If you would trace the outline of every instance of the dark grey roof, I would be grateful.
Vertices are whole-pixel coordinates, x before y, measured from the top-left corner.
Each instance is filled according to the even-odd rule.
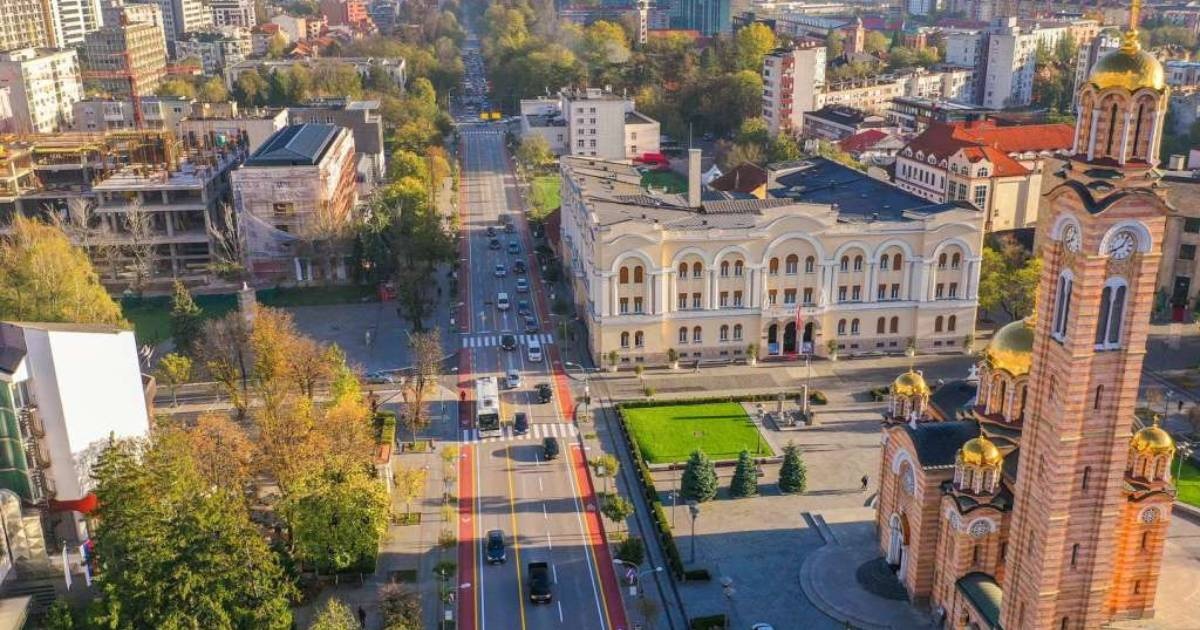
[[[818,110],[806,113],[806,116],[827,121],[845,126],[854,128],[863,123],[870,115],[868,112],[850,107],[835,105],[828,105]]]
[[[821,157],[815,157],[801,161],[770,166],[772,170],[787,171],[777,177],[775,186],[767,191],[770,196],[817,204],[837,204],[839,220],[847,221],[880,219],[885,220],[904,220],[908,212],[931,214],[954,209],[974,209],[968,204],[947,203],[935,204],[901,189],[888,182],[873,178],[862,172]]]
[[[968,598],[975,608],[987,621],[991,630],[1003,630],[1000,621],[1000,613],[1003,596],[1003,590],[992,576],[979,572],[975,572],[966,575],[957,581],[957,588]]]
[[[318,164],[326,151],[342,128],[336,125],[308,123],[306,124],[290,125],[278,131],[265,141],[245,163],[246,166],[312,166]]]
[[[14,374],[25,356],[25,351],[21,348],[10,346],[0,347],[0,371],[9,374]]]
[[[930,398],[930,403],[943,419],[950,420],[961,419],[962,411],[975,396],[977,391],[977,386],[964,380],[955,380],[943,384],[934,391]]]
[[[953,465],[956,454],[963,443],[979,435],[979,426],[973,421],[943,421],[920,423],[915,430],[909,425],[904,426],[915,446],[917,458],[923,468]]]

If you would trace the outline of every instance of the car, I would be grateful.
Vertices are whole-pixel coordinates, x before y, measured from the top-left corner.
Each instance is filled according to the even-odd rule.
[[[383,371],[376,371],[365,374],[365,381],[370,384],[390,384],[395,382],[394,378],[390,373]]]
[[[496,236],[496,230],[494,226],[487,226],[486,231],[487,236],[492,237]]]
[[[529,577],[529,598],[532,603],[537,604],[548,604],[552,601],[551,580],[549,566],[546,562],[530,562],[527,566],[527,573]]]
[[[552,389],[549,384],[542,383],[537,385],[536,390],[538,397],[540,403],[547,403],[551,401],[552,397]]]
[[[513,269],[514,273],[520,274],[524,274],[527,272],[527,268],[525,262],[518,260],[513,265]]]
[[[489,564],[502,564],[506,562],[506,550],[505,537],[502,530],[492,530],[487,532],[486,537],[486,556]]]
[[[513,427],[514,433],[519,435],[527,433],[529,429],[529,423],[527,414],[524,412],[516,412],[514,416]]]
[[[536,337],[530,338],[527,344],[527,357],[530,362],[542,362],[542,350],[540,342]]]
[[[527,279],[522,277],[516,280],[516,292],[529,292],[529,283]]]
[[[532,313],[528,300],[518,300],[518,314],[523,317],[528,314]]]
[[[501,242],[497,239],[494,238],[489,241],[489,249],[493,250],[497,250],[501,249]]]
[[[504,232],[510,234],[515,232],[515,225],[511,222],[507,222],[504,226]]]
[[[515,350],[516,346],[516,339],[514,335],[510,334],[503,334],[501,337],[500,344],[501,348],[507,351]]]
[[[494,270],[494,275],[497,277],[505,277],[507,274],[507,270],[504,264],[496,264]]]
[[[554,437],[547,437],[543,439],[542,447],[544,459],[549,460],[557,459],[560,451],[558,440]]]
[[[520,247],[518,242],[514,240],[510,240],[508,244],[508,253],[515,255],[520,254]]]
[[[506,373],[505,382],[506,387],[510,389],[516,389],[520,387],[522,383],[521,374],[517,371],[511,370]]]
[[[497,295],[496,308],[500,310],[508,310],[511,304],[507,293],[502,292]]]
[[[524,315],[524,332],[527,334],[533,334],[538,333],[540,329],[536,318],[531,314]]]

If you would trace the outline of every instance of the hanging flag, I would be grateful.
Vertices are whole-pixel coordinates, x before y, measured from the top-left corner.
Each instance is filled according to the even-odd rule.
[[[83,572],[85,578],[85,582],[88,587],[92,586],[91,558],[89,552],[90,539],[79,546],[79,550]]]
[[[69,561],[66,547],[65,544],[62,548],[62,559],[64,574],[64,578],[67,590],[70,590],[72,583]]]

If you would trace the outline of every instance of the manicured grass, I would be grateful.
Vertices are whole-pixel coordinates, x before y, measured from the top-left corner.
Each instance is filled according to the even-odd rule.
[[[683,176],[673,171],[651,171],[644,172],[641,182],[643,186],[649,186],[661,191],[665,186],[667,193],[682,193],[687,191],[687,179]]]
[[[377,296],[373,287],[357,286],[330,286],[324,287],[278,288],[259,290],[256,294],[258,301],[261,305],[280,308],[337,304],[376,300]],[[155,344],[170,338],[170,296],[156,296],[152,297],[122,299],[121,304],[124,316],[133,324],[139,344]],[[212,295],[197,295],[194,299],[203,311],[206,318],[219,318],[237,307],[236,294],[216,294]]]
[[[760,437],[753,423],[739,404],[731,402],[695,405],[671,405],[626,409],[625,414],[631,431],[643,455],[650,464],[684,462],[694,449],[700,448],[713,460],[735,459],[743,448],[767,457],[774,454],[767,442]]]
[[[1178,500],[1193,506],[1200,508],[1200,466],[1197,466],[1195,462],[1188,460],[1183,462],[1180,474],[1178,479],[1176,479],[1177,495]],[[1172,473],[1175,472],[1173,468]]]
[[[538,218],[543,217],[561,205],[560,191],[560,177],[556,174],[536,175],[531,182],[531,201],[533,205],[533,217]]]

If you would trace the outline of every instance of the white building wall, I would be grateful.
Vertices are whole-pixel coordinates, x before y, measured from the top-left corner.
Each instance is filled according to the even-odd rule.
[[[16,131],[20,133],[50,133],[71,128],[73,104],[83,99],[83,87],[78,58],[75,50],[54,51],[23,49],[0,54],[0,87],[9,87]]]

